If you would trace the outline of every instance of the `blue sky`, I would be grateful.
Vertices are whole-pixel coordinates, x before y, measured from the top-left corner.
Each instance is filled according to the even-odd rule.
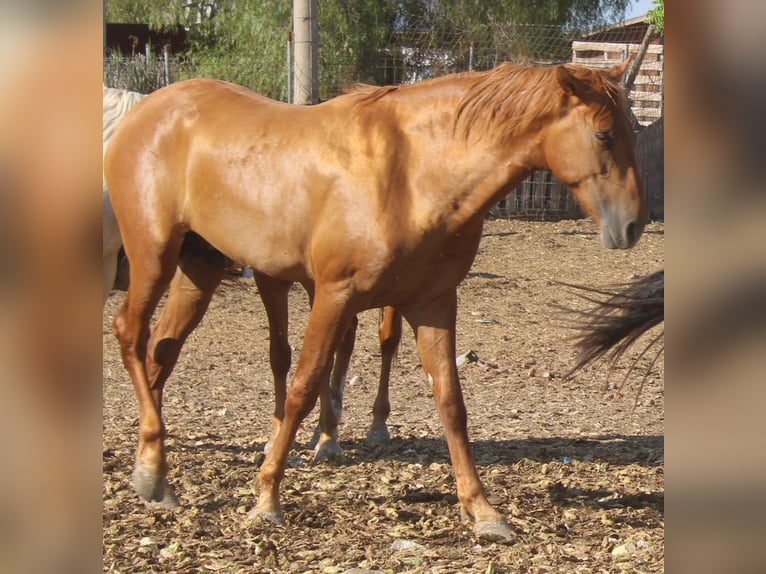
[[[633,0],[630,5],[626,11],[626,20],[637,16],[641,16],[645,14],[652,8],[653,4],[653,0]]]

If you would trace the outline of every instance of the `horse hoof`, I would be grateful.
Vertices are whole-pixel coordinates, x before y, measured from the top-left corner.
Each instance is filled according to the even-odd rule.
[[[337,442],[330,440],[328,440],[316,447],[313,462],[315,464],[326,461],[333,461],[343,456],[343,450]]]
[[[284,517],[281,511],[259,511],[257,507],[248,513],[247,520],[261,520],[277,526],[284,526],[285,522]]]
[[[162,500],[155,502],[146,502],[147,506],[152,509],[171,510],[175,510],[181,506],[176,496],[168,484]]]
[[[513,531],[505,519],[494,521],[483,521],[479,522],[475,525],[474,532],[479,539],[490,542],[497,542],[512,543],[514,536]]]
[[[387,428],[382,429],[384,430],[370,430],[367,434],[365,439],[365,443],[369,446],[388,446],[391,444],[391,440],[389,432]]]
[[[170,491],[169,485],[164,477],[153,475],[144,469],[137,466],[134,470],[132,476],[132,482],[135,492],[144,500],[148,502],[161,502],[166,498],[166,493]]]

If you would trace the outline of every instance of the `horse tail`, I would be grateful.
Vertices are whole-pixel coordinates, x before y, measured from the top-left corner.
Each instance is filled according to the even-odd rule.
[[[578,356],[570,375],[592,362],[606,355],[612,367],[628,349],[643,335],[656,326],[664,322],[664,269],[639,278],[632,283],[620,286],[614,289],[599,289],[569,285],[587,293],[580,296],[589,301],[595,303],[595,307],[585,311],[574,311],[579,317],[574,326],[580,333],[574,337],[575,346],[578,350]],[[664,351],[664,329],[646,344],[641,356],[657,344],[661,345],[654,360]]]

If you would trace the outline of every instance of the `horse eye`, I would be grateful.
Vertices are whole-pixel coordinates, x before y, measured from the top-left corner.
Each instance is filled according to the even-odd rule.
[[[611,132],[607,131],[600,131],[595,134],[597,139],[599,143],[604,149],[608,150],[612,149],[613,141]]]

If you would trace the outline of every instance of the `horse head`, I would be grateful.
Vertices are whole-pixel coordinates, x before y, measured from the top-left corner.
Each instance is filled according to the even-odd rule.
[[[599,70],[580,66],[562,65],[557,67],[556,75],[560,89],[561,107],[557,118],[544,131],[541,139],[545,165],[574,193],[583,209],[600,225],[602,244],[607,248],[627,249],[635,245],[643,230],[647,216],[646,199],[638,176],[634,148],[634,136],[627,114],[627,102],[620,80],[628,62],[606,70]]]

